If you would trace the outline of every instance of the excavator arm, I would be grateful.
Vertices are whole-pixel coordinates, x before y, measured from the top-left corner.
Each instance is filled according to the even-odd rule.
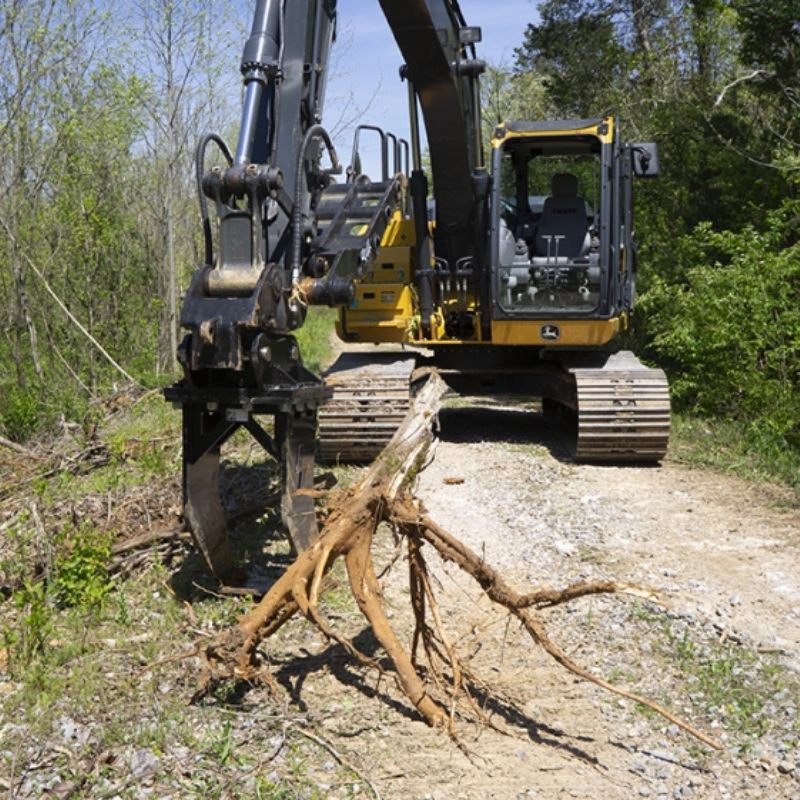
[[[317,411],[331,393],[304,365],[292,331],[302,326],[309,304],[349,305],[357,282],[370,265],[392,213],[400,207],[405,177],[385,174],[375,183],[350,165],[345,183],[334,183],[343,168],[322,119],[329,54],[336,32],[336,0],[258,0],[242,59],[244,98],[236,150],[231,151],[217,133],[201,136],[196,159],[197,181],[205,244],[205,259],[195,272],[184,300],[180,323],[188,331],[178,351],[184,379],[165,390],[166,398],[182,409],[184,518],[211,570],[224,582],[239,582],[220,497],[220,447],[238,428],[245,428],[281,466],[283,519],[296,549],[306,548],[317,534],[313,503],[305,489],[312,485]],[[467,27],[456,0],[379,0],[405,61],[401,74],[408,84],[412,133],[411,203],[416,233],[416,277],[423,328],[431,324],[433,263],[480,276],[486,232],[488,179],[482,164],[478,77],[484,66],[473,55],[479,31]],[[428,180],[422,170],[418,107],[427,128],[437,212],[434,239],[430,239],[427,209]],[[222,154],[224,164],[206,170],[207,151],[214,144]]]

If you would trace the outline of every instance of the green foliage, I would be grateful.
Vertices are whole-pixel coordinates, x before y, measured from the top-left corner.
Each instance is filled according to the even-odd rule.
[[[60,546],[63,553],[57,562],[52,588],[54,597],[60,606],[91,610],[99,608],[113,587],[108,571],[111,551],[109,534],[98,531],[87,524],[76,530],[66,531]]]
[[[670,370],[675,405],[702,415],[744,422],[750,444],[777,462],[800,453],[800,242],[785,247],[788,228],[797,213],[797,204],[788,202],[770,217],[768,230],[761,232],[749,226],[737,233],[729,231],[715,232],[708,223],[701,224],[693,233],[681,239],[674,251],[675,271],[671,279],[656,277],[640,303],[654,348]]]
[[[529,120],[541,119],[550,116],[543,78],[535,71],[510,72],[502,66],[488,65],[481,81],[481,103],[483,118],[482,136],[487,155],[495,127],[500,123],[518,119]]]
[[[325,307],[310,307],[304,325],[297,331],[296,336],[305,366],[313,372],[319,373],[331,357],[331,344],[337,312],[336,310]]]
[[[26,390],[14,385],[4,387],[0,386],[0,422],[4,431],[9,438],[19,442],[23,441],[32,435],[38,427],[42,412],[41,404],[37,399],[36,390]]]
[[[34,656],[44,651],[53,629],[52,613],[45,583],[26,579],[21,588],[14,592],[12,599],[19,616],[15,627],[6,626],[3,631],[3,643],[12,660],[24,665],[28,664]]]
[[[800,44],[798,40],[798,8],[795,0],[772,0],[768,3],[757,0],[734,0],[733,5],[737,14],[738,26],[743,38],[743,55],[750,61],[772,71],[771,80],[791,86],[796,85],[800,76]]]
[[[548,93],[566,116],[580,116],[597,113],[604,105],[604,94],[607,88],[624,69],[627,58],[625,50],[617,38],[613,19],[601,9],[594,8],[592,2],[547,0],[539,5],[540,23],[527,25],[522,46],[516,50],[517,66],[520,70],[531,70],[542,75]]]

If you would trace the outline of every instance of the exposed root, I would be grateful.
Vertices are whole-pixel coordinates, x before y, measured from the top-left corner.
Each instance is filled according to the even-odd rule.
[[[340,644],[353,658],[384,675],[377,661],[360,652],[348,639],[337,632],[317,607],[325,588],[324,577],[339,557],[345,562],[351,593],[381,646],[393,664],[396,684],[430,726],[445,726],[454,737],[457,706],[461,700],[483,722],[489,718],[470,693],[470,687],[481,683],[467,671],[445,630],[422,551],[425,543],[474,579],[491,601],[518,618],[534,642],[569,672],[611,692],[647,706],[714,749],[722,746],[660,705],[607,682],[573,661],[549,636],[538,611],[590,595],[629,593],[651,596],[645,589],[611,582],[579,583],[560,590],[545,589],[525,594],[517,592],[486,561],[423,514],[419,502],[410,496],[397,497],[406,475],[424,457],[441,390],[433,379],[422,391],[423,405],[405,424],[359,485],[334,497],[329,502],[322,531],[316,542],[299,556],[253,610],[206,648],[206,682],[226,678],[253,680],[266,675],[255,655],[257,646],[299,611],[328,638]],[[375,572],[371,552],[375,529],[386,521],[405,544],[409,562],[410,599],[415,622],[410,649],[402,644],[385,613],[380,583]],[[420,664],[420,644],[428,665]]]
[[[650,708],[712,748],[720,748],[720,744],[657,703],[612,684],[576,663],[551,639],[537,611],[591,595],[629,593],[644,594],[644,590],[612,582],[578,583],[561,590],[546,589],[525,594],[517,592],[485,560],[423,514],[417,501],[409,496],[393,501],[374,488],[359,495],[342,495],[332,510],[318,542],[302,553],[250,614],[206,648],[205,654],[210,676],[254,680],[262,674],[254,655],[257,644],[280,628],[296,612],[302,613],[329,639],[335,641],[362,665],[381,670],[377,661],[360,652],[345,636],[339,635],[317,606],[324,589],[323,578],[338,557],[344,560],[353,597],[392,664],[397,685],[430,726],[444,726],[454,735],[457,706],[461,700],[485,723],[486,716],[469,692],[470,676],[446,632],[422,552],[423,544],[431,545],[444,560],[453,563],[476,581],[488,598],[518,618],[534,642],[570,673],[614,693]],[[371,548],[375,527],[382,521],[389,521],[407,544],[411,603],[415,624],[409,651],[400,641],[385,613],[381,589],[372,563]],[[431,696],[428,683],[434,689],[441,699]],[[420,644],[427,668],[420,663]]]

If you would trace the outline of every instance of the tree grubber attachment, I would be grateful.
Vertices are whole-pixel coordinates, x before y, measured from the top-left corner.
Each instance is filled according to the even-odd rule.
[[[313,498],[301,490],[313,487],[317,410],[333,393],[300,363],[297,345],[292,336],[271,339],[270,346],[262,345],[256,357],[263,363],[262,382],[244,386],[194,383],[205,376],[188,370],[185,379],[164,391],[166,398],[183,409],[183,487],[185,523],[213,574],[223,583],[234,585],[248,584],[248,575],[236,567],[229,540],[220,490],[220,449],[238,428],[244,428],[281,467],[281,509],[283,521],[295,550],[304,550],[318,535]],[[271,424],[263,425],[262,420],[272,417]],[[188,345],[185,341],[181,354],[185,356]]]

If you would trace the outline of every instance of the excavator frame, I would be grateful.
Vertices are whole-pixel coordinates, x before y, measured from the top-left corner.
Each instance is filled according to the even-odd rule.
[[[454,388],[472,393],[507,389],[548,399],[595,423],[578,440],[576,455],[581,458],[658,460],[664,453],[669,423],[668,393],[663,373],[645,368],[630,354],[621,358],[601,351],[627,323],[633,300],[635,253],[632,234],[631,176],[658,173],[654,145],[620,143],[615,119],[551,122],[512,122],[496,127],[489,170],[484,163],[479,84],[485,64],[475,56],[481,30],[468,26],[456,0],[378,0],[404,60],[399,73],[407,88],[410,143],[371,125],[360,126],[346,172],[322,123],[327,65],[336,30],[336,0],[256,0],[251,34],[243,51],[244,101],[237,145],[232,152],[217,133],[201,136],[195,161],[206,257],[193,276],[182,310],[181,325],[188,331],[178,351],[184,377],[164,393],[183,412],[183,516],[212,572],[225,584],[245,582],[231,551],[219,489],[221,447],[239,427],[244,429],[280,464],[283,520],[295,549],[306,549],[317,535],[313,500],[307,490],[312,484],[319,419],[323,458],[369,460],[387,439],[405,408],[416,362],[409,357],[336,364],[326,383],[306,369],[292,331],[302,326],[310,304],[340,308],[337,330],[344,341],[393,342],[432,348],[434,365]],[[604,189],[594,252],[564,261],[557,248],[545,258],[503,217],[501,168],[508,153],[521,164],[537,150],[567,142],[598,152]],[[379,180],[361,174],[357,138],[370,130],[380,136],[383,161]],[[598,297],[591,310],[556,308],[566,288]],[[421,122],[426,126],[436,218],[429,216],[429,181],[422,164]],[[207,170],[208,150],[213,144],[221,154],[222,163]],[[551,307],[536,306],[536,297],[551,297]],[[517,198],[522,198],[524,179],[517,175]],[[361,447],[348,450],[338,433]],[[518,297],[519,308],[503,299]]]

